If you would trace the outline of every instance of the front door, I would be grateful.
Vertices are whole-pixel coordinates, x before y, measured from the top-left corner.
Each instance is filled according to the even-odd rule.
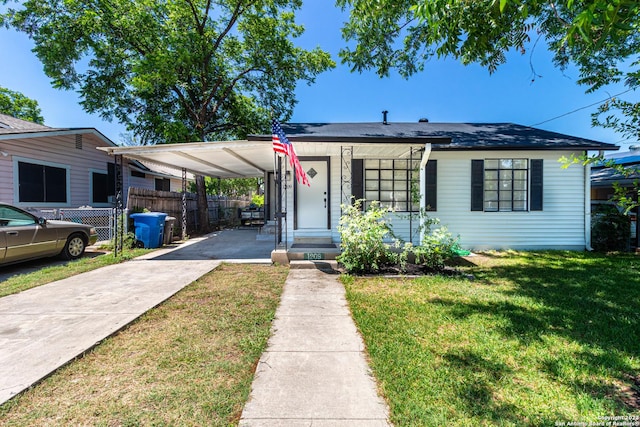
[[[306,172],[310,182],[310,186],[299,184],[296,187],[296,229],[329,229],[329,174],[328,159],[322,160],[300,160],[300,164]]]

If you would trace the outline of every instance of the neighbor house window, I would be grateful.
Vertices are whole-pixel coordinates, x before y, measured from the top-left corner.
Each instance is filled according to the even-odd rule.
[[[34,163],[26,161],[17,161],[18,181],[18,198],[20,203],[59,203],[66,204],[68,201],[67,186],[68,178],[68,168],[61,166],[55,166],[50,164],[38,163]]]
[[[156,178],[155,181],[155,190],[158,191],[170,191],[170,180],[167,178]]]
[[[498,159],[472,160],[471,205],[471,211],[500,212],[534,211],[542,210],[542,175],[543,171],[541,159],[504,158]]]
[[[366,159],[364,162],[364,197],[366,200],[366,207],[374,200],[379,201],[381,206],[388,207],[400,212],[419,211],[418,182],[419,178],[418,174],[419,160],[412,161],[405,159],[390,160]]]
[[[92,204],[104,204],[108,203],[109,189],[109,185],[108,174],[105,172],[93,171],[91,172],[92,198]]]

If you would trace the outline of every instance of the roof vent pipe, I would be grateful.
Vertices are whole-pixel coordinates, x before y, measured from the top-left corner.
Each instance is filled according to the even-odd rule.
[[[389,111],[386,110],[382,111],[383,117],[383,123],[384,125],[388,125],[387,114],[388,116],[388,112]]]
[[[427,118],[421,118],[417,121],[420,123],[428,123],[429,121],[429,119]]]

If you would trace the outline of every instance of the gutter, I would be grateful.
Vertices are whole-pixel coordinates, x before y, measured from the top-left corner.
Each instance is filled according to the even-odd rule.
[[[591,196],[590,192],[591,188],[591,164],[587,163],[584,167],[584,186],[585,190],[584,205],[584,227],[585,249],[588,251],[593,251],[593,248],[591,246]]]
[[[427,164],[432,150],[432,143],[425,143],[425,150],[420,163],[420,194],[421,198],[425,196],[426,191],[426,187],[425,170]],[[421,238],[422,236],[420,233],[420,239],[419,244],[422,244]],[[423,226],[422,222],[420,225]]]

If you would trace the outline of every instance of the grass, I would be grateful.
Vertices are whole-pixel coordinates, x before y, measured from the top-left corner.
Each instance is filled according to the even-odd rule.
[[[472,259],[478,266],[464,268],[477,277],[474,281],[456,277],[427,277],[415,279],[344,278],[348,299],[356,322],[366,343],[372,369],[390,406],[392,422],[397,426],[484,425],[558,425],[571,422],[600,422],[611,416],[640,416],[640,257],[632,255],[602,255],[572,252],[547,252],[525,253],[488,253]]]
[[[265,347],[287,272],[283,267],[223,264],[217,269],[188,286],[165,303],[145,315],[125,330],[104,342],[82,358],[62,369],[35,387],[0,407],[0,424],[8,426],[47,425],[137,426],[142,425],[219,426],[237,424],[244,404],[249,394],[255,366]]]
[[[2,297],[13,294],[48,283],[106,266],[123,262],[144,254],[151,251],[148,249],[135,249],[122,252],[117,258],[111,253],[103,254],[93,257],[88,254],[77,260],[41,268],[36,271],[22,274],[18,274],[10,277],[0,283],[0,297]],[[45,265],[51,262],[50,258],[41,260],[31,261],[31,264]],[[1,267],[6,271],[10,269],[22,268],[22,264],[13,266]]]

